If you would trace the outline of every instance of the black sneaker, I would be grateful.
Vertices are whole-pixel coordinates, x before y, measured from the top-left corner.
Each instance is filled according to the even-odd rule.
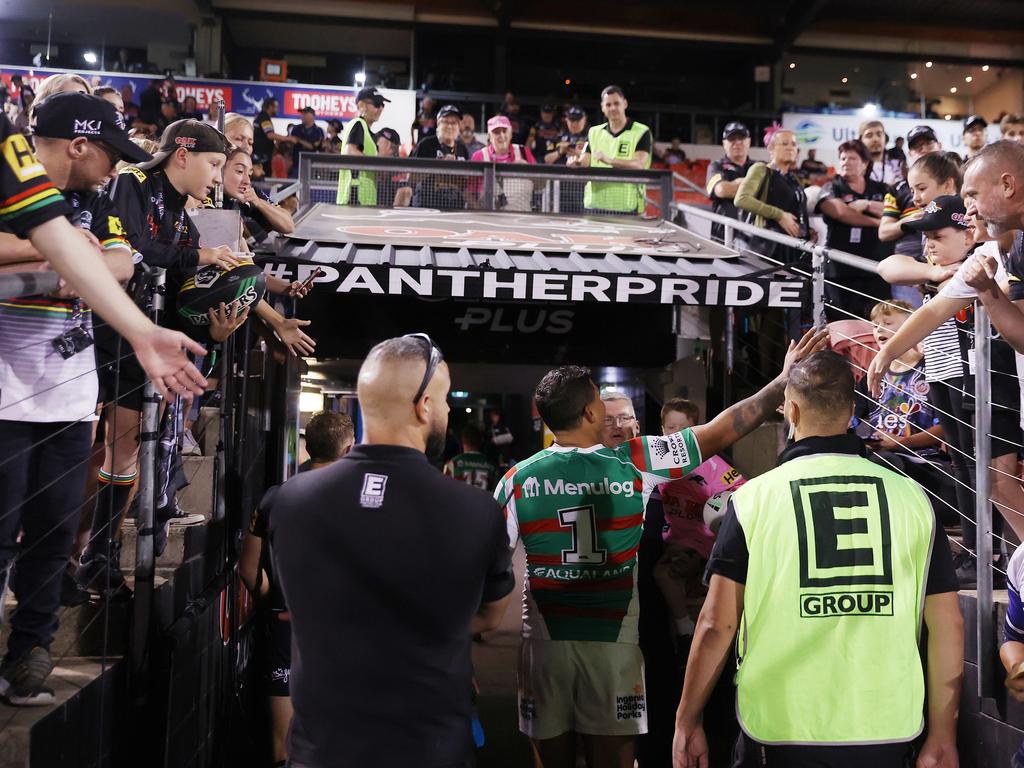
[[[13,661],[6,659],[0,664],[0,697],[9,704],[15,706],[41,706],[50,705],[55,702],[54,690],[44,685],[54,666],[49,653],[46,649],[36,646],[17,660]]]
[[[961,589],[974,589],[977,585],[977,562],[974,556],[967,552],[962,552],[954,557],[954,565],[959,583]]]
[[[125,580],[119,564],[120,545],[116,542],[111,545],[111,553],[109,558],[100,554],[84,557],[76,575],[77,582],[86,590],[98,593],[107,600],[118,601],[129,599],[131,595],[131,591]]]
[[[61,578],[60,605],[67,607],[75,607],[83,604],[89,601],[89,592],[83,588],[76,579],[74,574],[69,570],[65,569]]]

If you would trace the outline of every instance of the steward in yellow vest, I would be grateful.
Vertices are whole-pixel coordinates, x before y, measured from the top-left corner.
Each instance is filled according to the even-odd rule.
[[[376,141],[370,127],[379,119],[385,104],[391,102],[373,87],[367,87],[360,90],[357,96],[357,107],[360,115],[346,124],[341,137],[343,155],[362,156],[377,156]],[[377,193],[375,173],[371,171],[352,171],[343,168],[339,174],[336,205],[377,206]]]
[[[677,719],[673,753],[676,767],[706,765],[708,749],[700,719],[710,691],[726,663],[737,628],[737,703],[743,754],[760,753],[762,765],[898,768],[911,756],[913,740],[928,726],[918,765],[956,765],[956,721],[963,662],[963,628],[957,597],[958,586],[947,541],[922,488],[907,477],[866,459],[860,439],[847,430],[854,407],[854,380],[848,361],[829,351],[815,353],[793,367],[787,380],[785,410],[797,438],[783,453],[775,470],[751,480],[731,496],[708,567],[709,591],[692,644]],[[918,651],[923,621],[928,630],[927,670]]]
[[[608,121],[589,130],[587,151],[576,162],[567,162],[568,166],[588,166],[592,168],[614,168],[634,170],[645,170],[651,166],[652,137],[648,126],[626,117],[628,103],[621,88],[611,85],[602,90],[601,109]],[[610,182],[587,182],[584,192],[584,209],[591,213],[629,214],[638,215],[645,211],[644,185]]]

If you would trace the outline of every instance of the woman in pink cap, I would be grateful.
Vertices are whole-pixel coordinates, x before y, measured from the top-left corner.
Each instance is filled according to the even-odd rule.
[[[475,152],[471,159],[477,161],[503,163],[523,162],[533,164],[535,160],[533,155],[529,148],[524,146],[511,144],[511,124],[507,116],[499,115],[489,119],[487,123],[489,146]]]
[[[471,159],[475,161],[502,163],[524,163],[535,164],[535,158],[528,147],[511,143],[511,124],[507,116],[500,115],[489,118],[487,125],[489,145],[475,152]],[[530,210],[534,184],[528,179],[499,179],[496,190],[497,196],[494,207],[498,209],[526,211]]]

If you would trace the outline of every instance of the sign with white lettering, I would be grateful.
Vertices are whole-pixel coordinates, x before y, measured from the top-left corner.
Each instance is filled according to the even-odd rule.
[[[486,269],[449,269],[433,267],[400,267],[388,265],[332,265],[270,261],[263,264],[266,274],[291,281],[306,279],[318,265],[324,272],[314,281],[313,293],[424,297],[532,302],[654,303],[667,305],[800,308],[804,282],[798,279],[738,278],[691,276],[576,273]]]

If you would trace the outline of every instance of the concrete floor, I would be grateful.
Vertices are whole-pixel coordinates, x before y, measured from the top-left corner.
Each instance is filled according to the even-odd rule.
[[[478,765],[482,768],[529,768],[532,764],[532,752],[528,740],[518,730],[516,702],[516,659],[520,641],[522,600],[522,582],[525,565],[525,555],[520,544],[514,553],[513,564],[516,576],[516,587],[513,598],[499,628],[486,634],[483,643],[474,643],[473,656],[476,680],[479,687],[478,714],[485,730],[486,738],[485,747],[478,753]]]

